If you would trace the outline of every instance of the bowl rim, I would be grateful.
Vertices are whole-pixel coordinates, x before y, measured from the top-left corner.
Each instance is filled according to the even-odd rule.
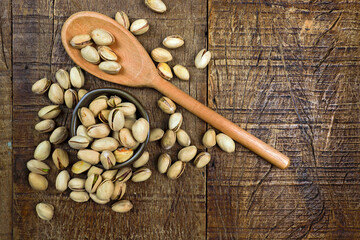
[[[76,131],[80,121],[77,113],[80,107],[84,107],[97,97],[101,95],[107,95],[109,98],[109,95],[117,95],[123,99],[125,99],[135,105],[140,115],[144,118],[150,123],[149,116],[145,108],[138,99],[127,91],[115,88],[99,88],[88,92],[82,97],[73,110],[72,114],[70,132],[71,130],[71,137],[76,136]],[[150,132],[150,128],[145,142],[141,143],[135,151],[132,157],[126,161],[122,163],[118,163],[108,170],[114,169],[118,169],[122,167],[130,164],[139,158],[144,152],[149,140]],[[101,168],[105,170],[101,163],[97,163],[99,164],[93,165]]]

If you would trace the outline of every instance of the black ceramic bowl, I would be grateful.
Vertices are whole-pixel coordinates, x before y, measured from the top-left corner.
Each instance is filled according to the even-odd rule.
[[[75,137],[77,128],[81,123],[78,117],[77,113],[79,108],[84,107],[88,107],[92,100],[101,95],[105,95],[109,97],[115,95],[119,96],[122,100],[123,103],[127,101],[133,103],[137,109],[136,113],[138,118],[143,117],[149,122],[149,117],[145,109],[139,101],[134,96],[127,92],[119,89],[104,88],[102,89],[97,89],[89,92],[83,96],[74,109],[72,114],[71,125],[71,135]],[[145,142],[140,144],[134,152],[133,156],[125,162],[116,164],[112,169],[116,169],[131,163],[140,157],[144,151],[149,139],[150,131]],[[99,164],[96,166],[103,168],[101,164]]]

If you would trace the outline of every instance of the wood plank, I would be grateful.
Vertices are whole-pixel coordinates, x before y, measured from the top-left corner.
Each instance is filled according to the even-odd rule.
[[[209,105],[252,133],[288,155],[293,162],[288,170],[283,171],[275,168],[239,145],[235,154],[224,154],[215,149],[211,151],[216,160],[207,170],[207,239],[281,239],[285,238],[360,239],[360,211],[358,205],[360,197],[360,156],[359,89],[360,53],[359,49],[360,25],[359,19],[360,5],[355,1],[348,3],[340,1],[298,1],[294,4],[288,4],[284,1],[227,1],[209,0],[209,49],[214,53],[209,72]]]
[[[181,34],[186,42],[184,47],[171,51],[175,59],[170,63],[171,67],[177,63],[188,66],[192,77],[189,83],[173,79],[173,83],[200,101],[206,102],[206,71],[196,70],[193,66],[193,60],[197,52],[206,45],[207,10],[205,0],[194,2],[187,0],[180,3],[167,1],[168,11],[164,14],[156,14],[147,9],[142,1],[113,1],[104,3],[95,0],[87,1],[51,1],[39,0],[27,2],[13,0],[14,43],[17,47],[14,51],[14,152],[15,163],[14,184],[14,238],[28,238],[66,239],[77,238],[91,239],[204,239],[206,232],[206,184],[205,170],[197,170],[189,165],[181,178],[173,182],[155,171],[156,160],[162,151],[157,143],[148,145],[151,158],[149,166],[154,172],[152,178],[147,183],[129,184],[125,198],[130,199],[134,204],[134,209],[128,214],[118,214],[111,211],[109,205],[101,206],[91,202],[84,204],[75,203],[68,198],[69,191],[59,195],[55,190],[54,183],[57,172],[50,159],[46,161],[52,168],[49,178],[49,189],[43,193],[38,193],[31,190],[27,182],[27,172],[25,164],[31,157],[36,144],[49,137],[35,132],[32,127],[39,121],[36,115],[39,108],[50,103],[46,96],[36,96],[31,93],[31,84],[41,77],[46,76],[53,80],[54,72],[61,67],[68,69],[73,65],[61,45],[60,34],[62,23],[73,13],[83,10],[91,10],[100,12],[109,16],[114,16],[116,11],[125,10],[133,21],[138,18],[147,18],[150,23],[150,31],[139,38],[147,50],[160,46],[163,38],[172,34]],[[157,100],[161,95],[153,90],[145,89],[132,89],[104,82],[86,73],[86,89],[94,89],[104,87],[114,87],[124,89],[138,97],[148,110],[152,127],[166,127],[168,117],[156,107]],[[190,133],[196,145],[200,147],[200,136],[206,127],[204,123],[179,107],[179,111],[184,114],[184,129]],[[41,201],[52,203],[56,207],[54,220],[45,223],[37,217],[34,209],[36,204]],[[56,122],[69,126],[70,111],[66,111]],[[169,152],[175,158],[179,145]],[[71,159],[75,161],[75,151],[71,151]],[[68,149],[63,143],[62,147]]]

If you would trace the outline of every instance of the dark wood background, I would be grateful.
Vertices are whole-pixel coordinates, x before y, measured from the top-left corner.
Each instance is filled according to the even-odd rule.
[[[337,1],[297,0],[290,4],[284,0],[262,1],[218,0],[176,1],[164,0],[168,7],[166,14],[157,14],[146,8],[142,0],[126,1],[98,0],[0,0],[0,130],[0,239],[244,239],[360,239],[360,49],[360,3],[356,1]],[[155,171],[149,182],[136,184],[130,183],[125,197],[134,203],[134,210],[125,214],[113,213],[109,207],[89,202],[81,205],[69,199],[69,192],[58,194],[53,186],[57,172],[51,160],[45,161],[53,167],[49,177],[49,189],[45,192],[35,192],[28,186],[26,162],[31,159],[35,146],[49,135],[36,133],[33,126],[38,122],[37,110],[50,103],[47,97],[31,94],[31,84],[45,76],[54,80],[54,74],[58,68],[69,69],[74,65],[61,46],[60,33],[62,24],[71,14],[82,10],[97,11],[112,17],[119,10],[127,12],[131,19],[146,18],[150,23],[150,31],[138,38],[148,51],[161,45],[161,40],[168,35],[179,34],[185,38],[185,46],[173,51],[174,60],[169,65],[182,64],[189,68],[191,75],[190,82],[172,81],[175,85],[289,156],[293,162],[287,170],[279,170],[239,145],[233,154],[224,153],[216,147],[209,150],[214,158],[206,169],[198,170],[189,165],[180,180],[172,181]],[[132,89],[108,83],[86,74],[86,89],[90,90],[103,87],[118,87],[136,95],[145,105],[150,115],[152,127],[166,127],[167,116],[155,106],[160,94],[151,89]],[[195,145],[201,148],[201,136],[208,126],[179,106],[185,118],[184,129],[189,132]],[[195,69],[193,63],[196,52],[205,47],[212,51],[213,58],[207,71]],[[56,206],[55,217],[48,223],[36,217],[35,205],[43,200]],[[162,151],[157,142],[148,145],[151,158],[150,168],[155,170],[156,159]],[[57,123],[68,125],[71,113],[65,109]],[[175,158],[179,145],[169,152]],[[75,152],[71,151],[74,160]]]

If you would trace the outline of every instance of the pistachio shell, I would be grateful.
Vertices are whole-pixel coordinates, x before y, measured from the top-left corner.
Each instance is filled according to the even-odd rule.
[[[79,161],[74,164],[73,165],[71,169],[72,172],[76,174],[79,174],[84,172],[88,170],[91,166],[91,164],[84,161]]]
[[[173,58],[170,52],[167,50],[163,48],[156,48],[151,51],[151,55],[152,59],[156,62],[168,62],[172,60]]]
[[[171,164],[171,158],[169,154],[165,153],[164,153],[159,156],[158,161],[157,168],[158,166],[158,171],[163,174],[164,173],[166,173]]]
[[[60,69],[55,73],[55,77],[60,86],[64,89],[69,89],[71,86],[69,73],[65,70],[64,69]]]
[[[116,212],[123,213],[129,212],[133,207],[133,204],[128,200],[122,200],[117,202],[112,205],[112,210]]]
[[[99,175],[103,173],[103,169],[99,168],[95,166],[93,166],[88,170],[87,175],[88,176],[89,176],[93,174],[99,174]]]
[[[46,190],[48,186],[48,182],[46,178],[44,176],[31,172],[30,171],[28,178],[29,183],[31,187],[35,190],[40,191],[44,191]]]
[[[102,138],[107,137],[110,133],[111,130],[110,129],[109,125],[102,123],[98,124],[96,124],[88,127],[87,130],[87,132],[90,137],[97,138]]]
[[[27,166],[28,170],[32,172],[37,174],[44,175],[48,174],[50,167],[46,164],[40,161],[36,160],[31,160],[27,162]]]
[[[149,160],[149,153],[148,151],[144,151],[142,155],[134,162],[133,161],[133,165],[131,165],[135,168],[139,168],[145,165]]]
[[[171,165],[167,172],[167,177],[171,179],[176,179],[181,176],[185,169],[185,163],[181,161],[177,161]]]
[[[90,46],[85,46],[87,47],[82,48],[80,52],[81,52],[81,56],[87,61],[93,64],[99,64],[100,62],[100,57],[98,52],[94,47]]]
[[[89,195],[92,200],[96,203],[101,204],[107,204],[110,200],[111,199],[102,200],[98,198],[96,194],[92,193],[89,194]]]
[[[82,100],[81,99],[86,93],[88,93],[88,91],[84,89],[79,89],[78,92],[78,100]]]
[[[123,112],[119,109],[121,108],[116,108],[110,111],[108,118],[109,126],[113,131],[118,131],[124,127],[125,119]]]
[[[104,95],[101,95],[96,98],[89,104],[89,108],[92,112],[94,116],[97,116],[101,111],[107,109],[108,105],[107,104],[108,97]]]
[[[112,180],[114,179],[118,171],[119,170],[114,169],[116,170],[108,170],[103,173],[102,176],[103,179],[107,179]]]
[[[195,59],[195,64],[196,68],[201,69],[205,68],[207,66],[211,59],[211,53],[210,51],[206,51],[206,49],[202,49],[197,55]]]
[[[40,122],[35,125],[35,130],[36,130],[41,133],[45,133],[50,132],[53,130],[54,130],[55,126],[56,125],[54,120],[48,119],[49,120],[44,120]]]
[[[167,80],[171,80],[173,78],[173,74],[171,69],[169,65],[168,64],[164,62],[160,62],[157,66],[157,68],[159,75],[163,78]]]
[[[190,78],[190,74],[188,70],[184,66],[180,65],[176,65],[173,67],[173,71],[176,76],[181,80],[183,80],[188,81]]]
[[[139,169],[132,174],[132,176],[131,180],[134,182],[141,182],[145,181],[149,179],[152,173],[150,169],[143,167]]]
[[[101,175],[97,174],[92,174],[86,179],[85,184],[85,189],[88,193],[92,193],[96,192],[96,191],[98,187],[102,181],[102,179]]]
[[[34,152],[34,158],[37,160],[42,161],[48,158],[50,154],[51,150],[51,145],[49,141],[45,140],[46,141],[42,141],[36,148]]]
[[[102,60],[103,59],[105,61],[117,61],[118,59],[118,58],[116,54],[110,47],[106,46],[99,46],[98,49],[98,53]]]
[[[172,130],[176,132],[180,129],[181,126],[183,121],[183,117],[181,113],[174,113],[170,116],[169,120],[169,124],[168,125],[170,130]]]
[[[160,109],[164,112],[168,114],[172,114],[175,113],[176,109],[176,106],[174,102],[170,99],[164,96],[158,100],[158,105]]]
[[[99,64],[99,69],[106,73],[111,74],[116,74],[120,71],[122,67],[118,62],[114,61],[104,61]]]
[[[69,158],[68,154],[65,150],[58,148],[56,149],[55,149],[52,155],[52,159],[56,167],[61,170],[61,169],[65,169],[69,164]]]
[[[82,136],[75,136],[71,138],[68,142],[69,146],[74,149],[84,149],[88,146],[90,142],[86,137]]]
[[[64,91],[58,83],[53,83],[50,87],[49,89],[48,96],[51,102],[55,104],[59,104],[60,105],[64,103]]]
[[[103,151],[100,156],[100,160],[102,164],[105,169],[109,169],[113,167],[116,163],[116,159],[114,155],[111,151],[105,150],[107,151]]]
[[[108,123],[109,113],[110,115],[111,110],[105,109],[106,110],[101,110],[99,114],[98,115],[99,120],[103,123]]]
[[[93,138],[89,136],[87,132],[87,128],[83,125],[79,125],[77,129],[76,133],[78,136],[82,136],[88,139],[89,143],[93,141]]]
[[[178,158],[179,160],[184,162],[188,162],[194,158],[197,152],[197,148],[196,147],[192,145],[193,146],[186,147],[182,149],[178,152]]]
[[[161,13],[165,12],[167,8],[166,9],[166,5],[161,1],[163,0],[145,0],[145,2],[146,6],[155,12],[160,13]]]
[[[134,115],[136,111],[136,107],[133,103],[127,102],[123,102],[119,104],[118,109],[120,109],[123,113],[125,117],[129,117],[133,115],[133,113]]]
[[[38,203],[36,206],[36,210],[37,214],[41,219],[46,220],[48,221],[52,219],[54,214],[54,208],[51,204],[45,203]]]
[[[121,182],[125,182],[129,180],[132,175],[132,171],[131,168],[127,167],[123,167],[125,168],[121,168],[118,172],[115,177],[115,181]]]
[[[155,128],[150,130],[150,134],[149,141],[151,142],[160,140],[163,136],[164,135],[164,131],[162,129],[158,128]]]
[[[118,96],[112,96],[108,99],[107,103],[109,107],[114,108],[119,106],[122,101],[122,99]]]
[[[79,49],[83,48],[92,44],[92,40],[90,35],[88,34],[82,34],[74,36],[70,42],[70,45],[75,48]]]
[[[168,48],[173,49],[181,47],[184,43],[184,39],[179,35],[173,35],[166,37],[162,42],[164,46]]]
[[[131,158],[132,157],[134,152],[133,149],[128,148],[124,147],[117,148],[114,152],[115,157],[117,162],[120,163],[124,162]]]
[[[130,118],[125,118],[125,120],[124,127],[130,129],[132,129],[132,127],[136,121],[136,119]]]
[[[109,198],[112,200],[120,200],[124,195],[126,191],[126,184],[127,183],[123,182],[116,181],[114,184],[114,191],[111,197]]]
[[[68,187],[73,191],[84,191],[85,185],[85,179],[77,178],[72,178],[68,183]]]
[[[48,105],[50,106],[46,106],[40,109],[38,113],[38,116],[43,119],[51,119],[55,118],[60,114],[61,110],[59,106],[57,105]]]
[[[107,179],[105,179],[98,187],[96,191],[96,194],[99,199],[103,200],[110,199],[111,196],[114,191],[114,184],[111,180]]]
[[[95,124],[96,122],[93,112],[89,109],[85,107],[83,107],[78,110],[78,115],[79,119],[84,126],[87,127],[88,127]]]
[[[135,35],[141,35],[145,33],[149,30],[149,25],[147,20],[145,19],[138,19],[133,22],[130,27],[130,31]]]
[[[52,133],[49,138],[49,141],[54,144],[60,144],[66,140],[68,136],[68,132],[66,127],[62,126],[57,128],[52,132]]]
[[[32,92],[36,94],[42,94],[46,92],[49,88],[51,84],[51,81],[46,78],[43,78],[35,82],[32,86]]]
[[[81,203],[83,202],[87,202],[89,199],[89,194],[87,192],[83,191],[72,191],[69,196],[73,201]]]
[[[104,45],[110,45],[114,43],[115,41],[115,39],[113,35],[109,32],[104,29],[95,29],[90,33],[91,37],[96,44],[99,45],[103,46]]]
[[[137,142],[132,133],[129,129],[125,128],[123,128],[119,131],[119,135],[120,143],[121,145],[128,148],[132,148],[136,146]]]
[[[216,145],[216,134],[214,129],[210,129],[206,131],[202,139],[202,141],[203,145],[207,148],[210,148]]]
[[[142,143],[146,140],[149,133],[150,125],[149,127],[149,122],[144,118],[138,118],[140,119],[136,120],[132,127],[132,134],[136,141]],[[121,137],[121,129],[120,131],[120,139]]]
[[[176,141],[176,134],[175,132],[171,130],[167,130],[161,140],[161,146],[166,150],[171,149],[174,145]]]
[[[117,12],[115,16],[115,20],[121,25],[127,29],[129,29],[130,25],[130,22],[128,17],[126,13],[122,11],[121,12]]]
[[[187,132],[181,129],[179,129],[176,134],[176,138],[178,143],[182,146],[185,147],[190,146],[191,142],[190,136],[186,133]]]
[[[211,159],[211,155],[207,152],[202,152],[198,154],[194,160],[194,164],[197,168],[201,168],[205,166],[209,163]]]
[[[94,165],[99,163],[100,159],[100,153],[96,151],[89,149],[80,149],[77,154],[77,158],[81,160],[91,164]]]
[[[224,151],[230,153],[235,151],[235,142],[228,136],[222,133],[219,133],[216,137],[216,141],[218,146]]]
[[[64,99],[66,106],[70,109],[74,108],[78,102],[78,95],[76,91],[72,89],[69,89],[65,91],[64,95]]]
[[[118,148],[119,144],[119,142],[115,139],[111,137],[104,137],[106,138],[97,139],[92,143],[91,148],[92,149],[99,152],[107,150],[112,151],[113,151]]]
[[[63,170],[56,176],[55,186],[58,191],[63,192],[67,189],[69,180],[70,180],[70,176],[67,170]]]
[[[73,87],[78,88],[82,88],[84,86],[85,80],[85,79],[80,67],[78,66],[74,66],[76,67],[71,68],[70,73],[70,80]]]

